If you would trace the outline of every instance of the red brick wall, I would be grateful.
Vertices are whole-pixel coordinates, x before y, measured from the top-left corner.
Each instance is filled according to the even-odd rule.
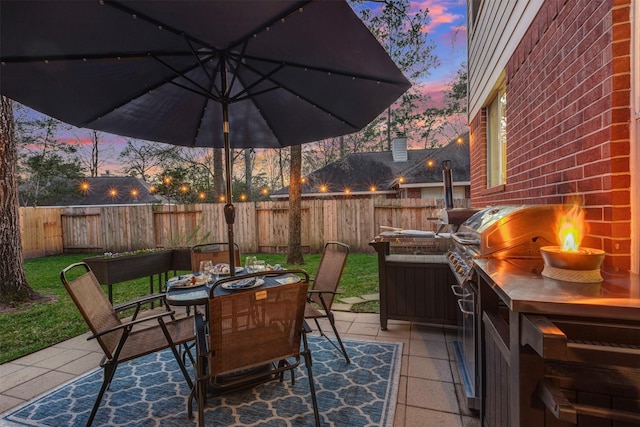
[[[488,189],[486,185],[486,139],[484,110],[470,120],[471,142],[471,194],[473,207],[512,203],[538,204],[569,203],[576,200],[586,207],[589,233],[582,245],[603,249],[607,252],[606,263],[628,270],[630,266],[630,193],[629,136],[631,68],[630,55],[631,25],[630,20],[631,0],[594,1],[590,0],[546,0],[508,63],[506,70],[507,115],[507,185]]]
[[[406,198],[421,198],[421,189],[419,188],[407,188],[406,191]]]

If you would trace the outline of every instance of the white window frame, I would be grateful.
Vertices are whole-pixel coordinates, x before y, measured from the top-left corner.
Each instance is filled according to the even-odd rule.
[[[503,82],[499,87],[495,95],[491,100],[486,107],[486,166],[487,188],[494,188],[506,184],[506,106],[507,98],[505,86]]]

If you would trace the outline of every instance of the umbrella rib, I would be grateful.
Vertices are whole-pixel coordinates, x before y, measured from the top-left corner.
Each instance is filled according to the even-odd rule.
[[[200,124],[197,129],[194,129],[194,132],[192,140],[193,142],[193,146],[195,147],[197,142],[198,136],[205,119],[205,114],[207,110],[207,107],[205,102],[205,108],[202,108],[200,113],[199,124]],[[217,90],[215,86],[214,78],[210,80],[211,87],[209,91],[210,94],[214,88]]]
[[[43,62],[70,61],[81,61],[100,60],[113,59],[117,60],[126,59],[142,59],[147,58],[152,55],[172,56],[174,57],[193,56],[190,52],[177,51],[173,52],[164,52],[154,53],[146,52],[142,53],[138,52],[132,53],[120,53],[98,54],[84,54],[62,55],[36,56],[23,57],[23,56],[2,57],[1,59],[3,63],[20,63]]]
[[[226,50],[230,52],[234,48],[240,45],[248,42],[248,40],[263,32],[269,31],[270,26],[271,27],[279,21],[284,22],[286,18],[298,11],[300,11],[305,7],[313,1],[311,0],[307,0],[297,5],[292,7],[285,11],[279,16],[274,18],[270,22],[263,23],[253,30],[247,31],[245,36],[238,40],[229,44],[229,48]]]
[[[181,88],[185,90],[201,96],[205,98],[214,100],[214,101],[218,102],[222,101],[219,98],[212,94],[205,92],[201,92],[182,84],[172,81],[171,81],[167,83],[169,83]]]
[[[262,80],[267,80],[275,84],[277,86],[275,88],[263,91],[261,93],[267,92],[276,89],[280,89],[285,90],[297,97],[308,103],[316,108],[318,108],[331,116],[352,127],[358,130],[358,126],[344,118],[339,116],[327,109],[315,103],[311,100],[297,92],[273,80],[265,75]],[[260,72],[254,69],[247,64],[242,64],[247,68],[255,73],[260,74]],[[255,96],[252,94],[235,100],[238,101],[249,98],[251,96]]]
[[[201,59],[200,56],[195,49],[192,44],[188,37],[183,33],[184,38],[192,53],[194,58],[195,58],[199,65],[201,70],[205,73],[209,79],[209,80],[213,80],[213,78],[205,67],[204,64]]]
[[[232,89],[237,78],[237,73],[238,67],[233,66],[234,71],[232,77],[231,83],[228,85],[228,89],[227,92],[230,93],[232,92]],[[240,63],[238,62],[241,61],[245,54],[246,49],[248,45],[248,42],[245,42],[242,48],[240,55],[240,60],[236,63]]]
[[[191,87],[176,82],[172,80],[175,76],[163,79],[153,86],[149,87],[129,98],[135,99],[142,95],[151,91],[167,83],[175,85],[191,92],[202,96],[208,98],[216,100],[218,99],[214,94],[207,92],[206,88],[204,88],[184,75],[184,73],[191,70],[197,66],[192,67],[184,71],[180,71],[175,69],[154,54],[148,54],[143,57],[150,57],[180,76],[191,82],[195,86],[199,87],[203,92],[198,91]],[[83,127],[122,106],[130,100],[128,98],[127,102],[123,102],[118,105],[112,105],[109,109],[99,113],[81,123]]]
[[[262,77],[250,85],[244,87],[244,89],[234,96],[231,100],[235,102],[236,101],[243,100],[251,96],[255,96],[256,94],[260,94],[272,91],[280,88],[280,84],[278,84],[271,80],[269,77],[281,70],[283,66],[280,66],[273,70],[267,74],[260,76]],[[267,80],[271,82],[275,85],[274,87],[249,94],[250,90],[255,87],[259,84]],[[255,72],[256,71],[248,67],[248,68]],[[237,73],[234,73],[234,76],[237,76]],[[234,67],[234,70],[238,68],[239,67]]]
[[[112,0],[101,0],[104,4],[112,7],[132,16],[132,19],[140,19],[157,27],[161,30],[166,30],[176,35],[185,37],[203,46],[211,48],[207,43],[192,36],[188,35],[181,30],[173,27],[161,21],[155,19],[128,6],[126,6],[118,1]]]
[[[204,87],[190,78],[186,76],[186,73],[177,69],[176,69],[169,64],[159,58],[152,56],[152,58],[176,74],[174,77],[178,76],[183,78],[195,86],[198,90],[189,87],[183,84],[176,82],[173,80],[168,80],[167,83],[173,84],[177,86],[181,87],[189,91],[217,101],[220,99],[211,93]],[[186,71],[190,71],[198,66],[202,69],[203,67],[202,63],[198,60],[199,64]],[[208,77],[211,78],[207,73]]]
[[[245,56],[246,59],[284,66],[288,67],[321,72],[329,74],[333,74],[345,77],[364,80],[373,81],[377,83],[382,83],[394,85],[408,85],[407,81],[400,81],[357,73],[349,73],[328,68],[324,68],[301,63],[287,62],[280,60],[275,60],[254,56]]]

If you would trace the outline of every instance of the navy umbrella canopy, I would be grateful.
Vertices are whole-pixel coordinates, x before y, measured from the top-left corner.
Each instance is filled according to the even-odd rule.
[[[2,0],[0,4],[0,93],[31,108],[75,126],[99,130],[125,136],[185,146],[225,148],[225,161],[228,204],[226,208],[230,244],[233,240],[229,157],[233,148],[277,148],[348,134],[363,128],[408,89],[410,84],[377,41],[345,1],[112,1],[106,0],[60,1],[24,1]]]

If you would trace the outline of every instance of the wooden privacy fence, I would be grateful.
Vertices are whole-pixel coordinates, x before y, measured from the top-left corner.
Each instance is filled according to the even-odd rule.
[[[160,246],[187,247],[204,242],[227,241],[227,228],[223,212],[223,203],[181,205],[140,205],[84,207],[38,208],[20,208],[20,220],[24,258],[32,258],[55,254],[79,252],[86,253],[121,252]],[[433,219],[435,209],[442,207],[442,200],[430,199],[362,199],[328,200],[318,199],[302,201],[301,218],[302,242],[303,252],[320,253],[325,241],[338,240],[349,244],[353,252],[372,252],[369,242],[380,232],[380,226],[400,227],[404,229],[437,230]],[[235,204],[236,216],[234,227],[234,239],[245,253],[286,252],[288,240],[288,201],[246,202]],[[470,207],[467,199],[454,201],[456,207]]]

